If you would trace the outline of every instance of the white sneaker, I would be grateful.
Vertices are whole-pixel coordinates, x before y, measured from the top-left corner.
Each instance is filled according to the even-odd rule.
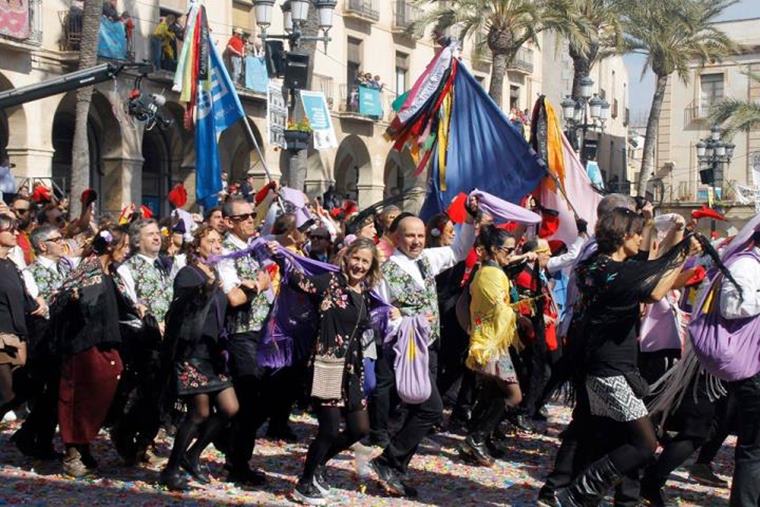
[[[18,420],[18,418],[14,411],[10,411],[5,414],[5,415],[2,420],[2,422],[13,422]]]

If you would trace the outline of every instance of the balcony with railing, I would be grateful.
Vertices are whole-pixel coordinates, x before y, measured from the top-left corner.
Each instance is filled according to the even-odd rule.
[[[337,111],[340,117],[369,122],[386,121],[390,121],[394,113],[391,105],[396,96],[388,90],[380,90],[363,86],[340,84],[340,96]]]
[[[489,64],[492,62],[492,55],[491,51],[487,45],[486,34],[482,33],[477,33],[474,37],[471,58],[474,63]]]
[[[686,126],[691,123],[703,121],[707,119],[710,113],[711,104],[708,104],[698,98],[693,100],[684,110],[684,121]]]
[[[129,18],[112,20],[102,15],[99,29],[98,46],[98,57],[112,60],[129,61],[134,61],[133,21]],[[83,24],[83,12],[81,8],[72,7],[68,10],[59,11],[58,15],[61,26],[61,37],[59,41],[60,51],[73,52],[79,51],[82,38]]]
[[[405,33],[411,26],[415,22],[421,17],[422,13],[421,9],[408,0],[395,0],[393,4],[393,15],[392,30],[396,33]]]
[[[534,53],[532,49],[528,48],[520,48],[511,62],[508,66],[508,70],[528,74],[532,74],[534,69]]]
[[[344,18],[350,18],[372,23],[379,21],[380,15],[378,5],[378,0],[344,0],[343,13]]]
[[[7,48],[22,50],[40,46],[42,42],[42,0],[30,0],[26,2],[0,2],[0,44]]]

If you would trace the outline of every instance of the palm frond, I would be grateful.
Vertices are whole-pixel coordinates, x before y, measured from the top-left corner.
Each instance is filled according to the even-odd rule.
[[[755,102],[751,102],[730,98],[726,98],[714,105],[709,116],[710,121],[717,124],[724,124],[725,132],[729,136],[738,131],[748,131],[752,129],[760,128],[760,103]]]

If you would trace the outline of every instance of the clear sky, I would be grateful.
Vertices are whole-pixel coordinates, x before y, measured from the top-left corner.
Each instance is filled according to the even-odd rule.
[[[654,75],[649,71],[641,81],[641,75],[645,57],[638,55],[627,55],[623,57],[629,72],[631,120],[634,124],[639,123],[640,118],[646,118],[654,89]],[[729,7],[720,19],[727,20],[755,18],[760,18],[760,0],[742,0],[736,5]],[[757,27],[760,31],[760,19]]]

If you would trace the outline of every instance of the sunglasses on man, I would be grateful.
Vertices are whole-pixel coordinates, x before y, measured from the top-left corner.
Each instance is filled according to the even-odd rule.
[[[257,214],[256,212],[250,212],[252,213],[247,213],[235,215],[231,215],[229,218],[232,220],[236,222],[241,222],[250,219],[252,220],[256,218]]]

